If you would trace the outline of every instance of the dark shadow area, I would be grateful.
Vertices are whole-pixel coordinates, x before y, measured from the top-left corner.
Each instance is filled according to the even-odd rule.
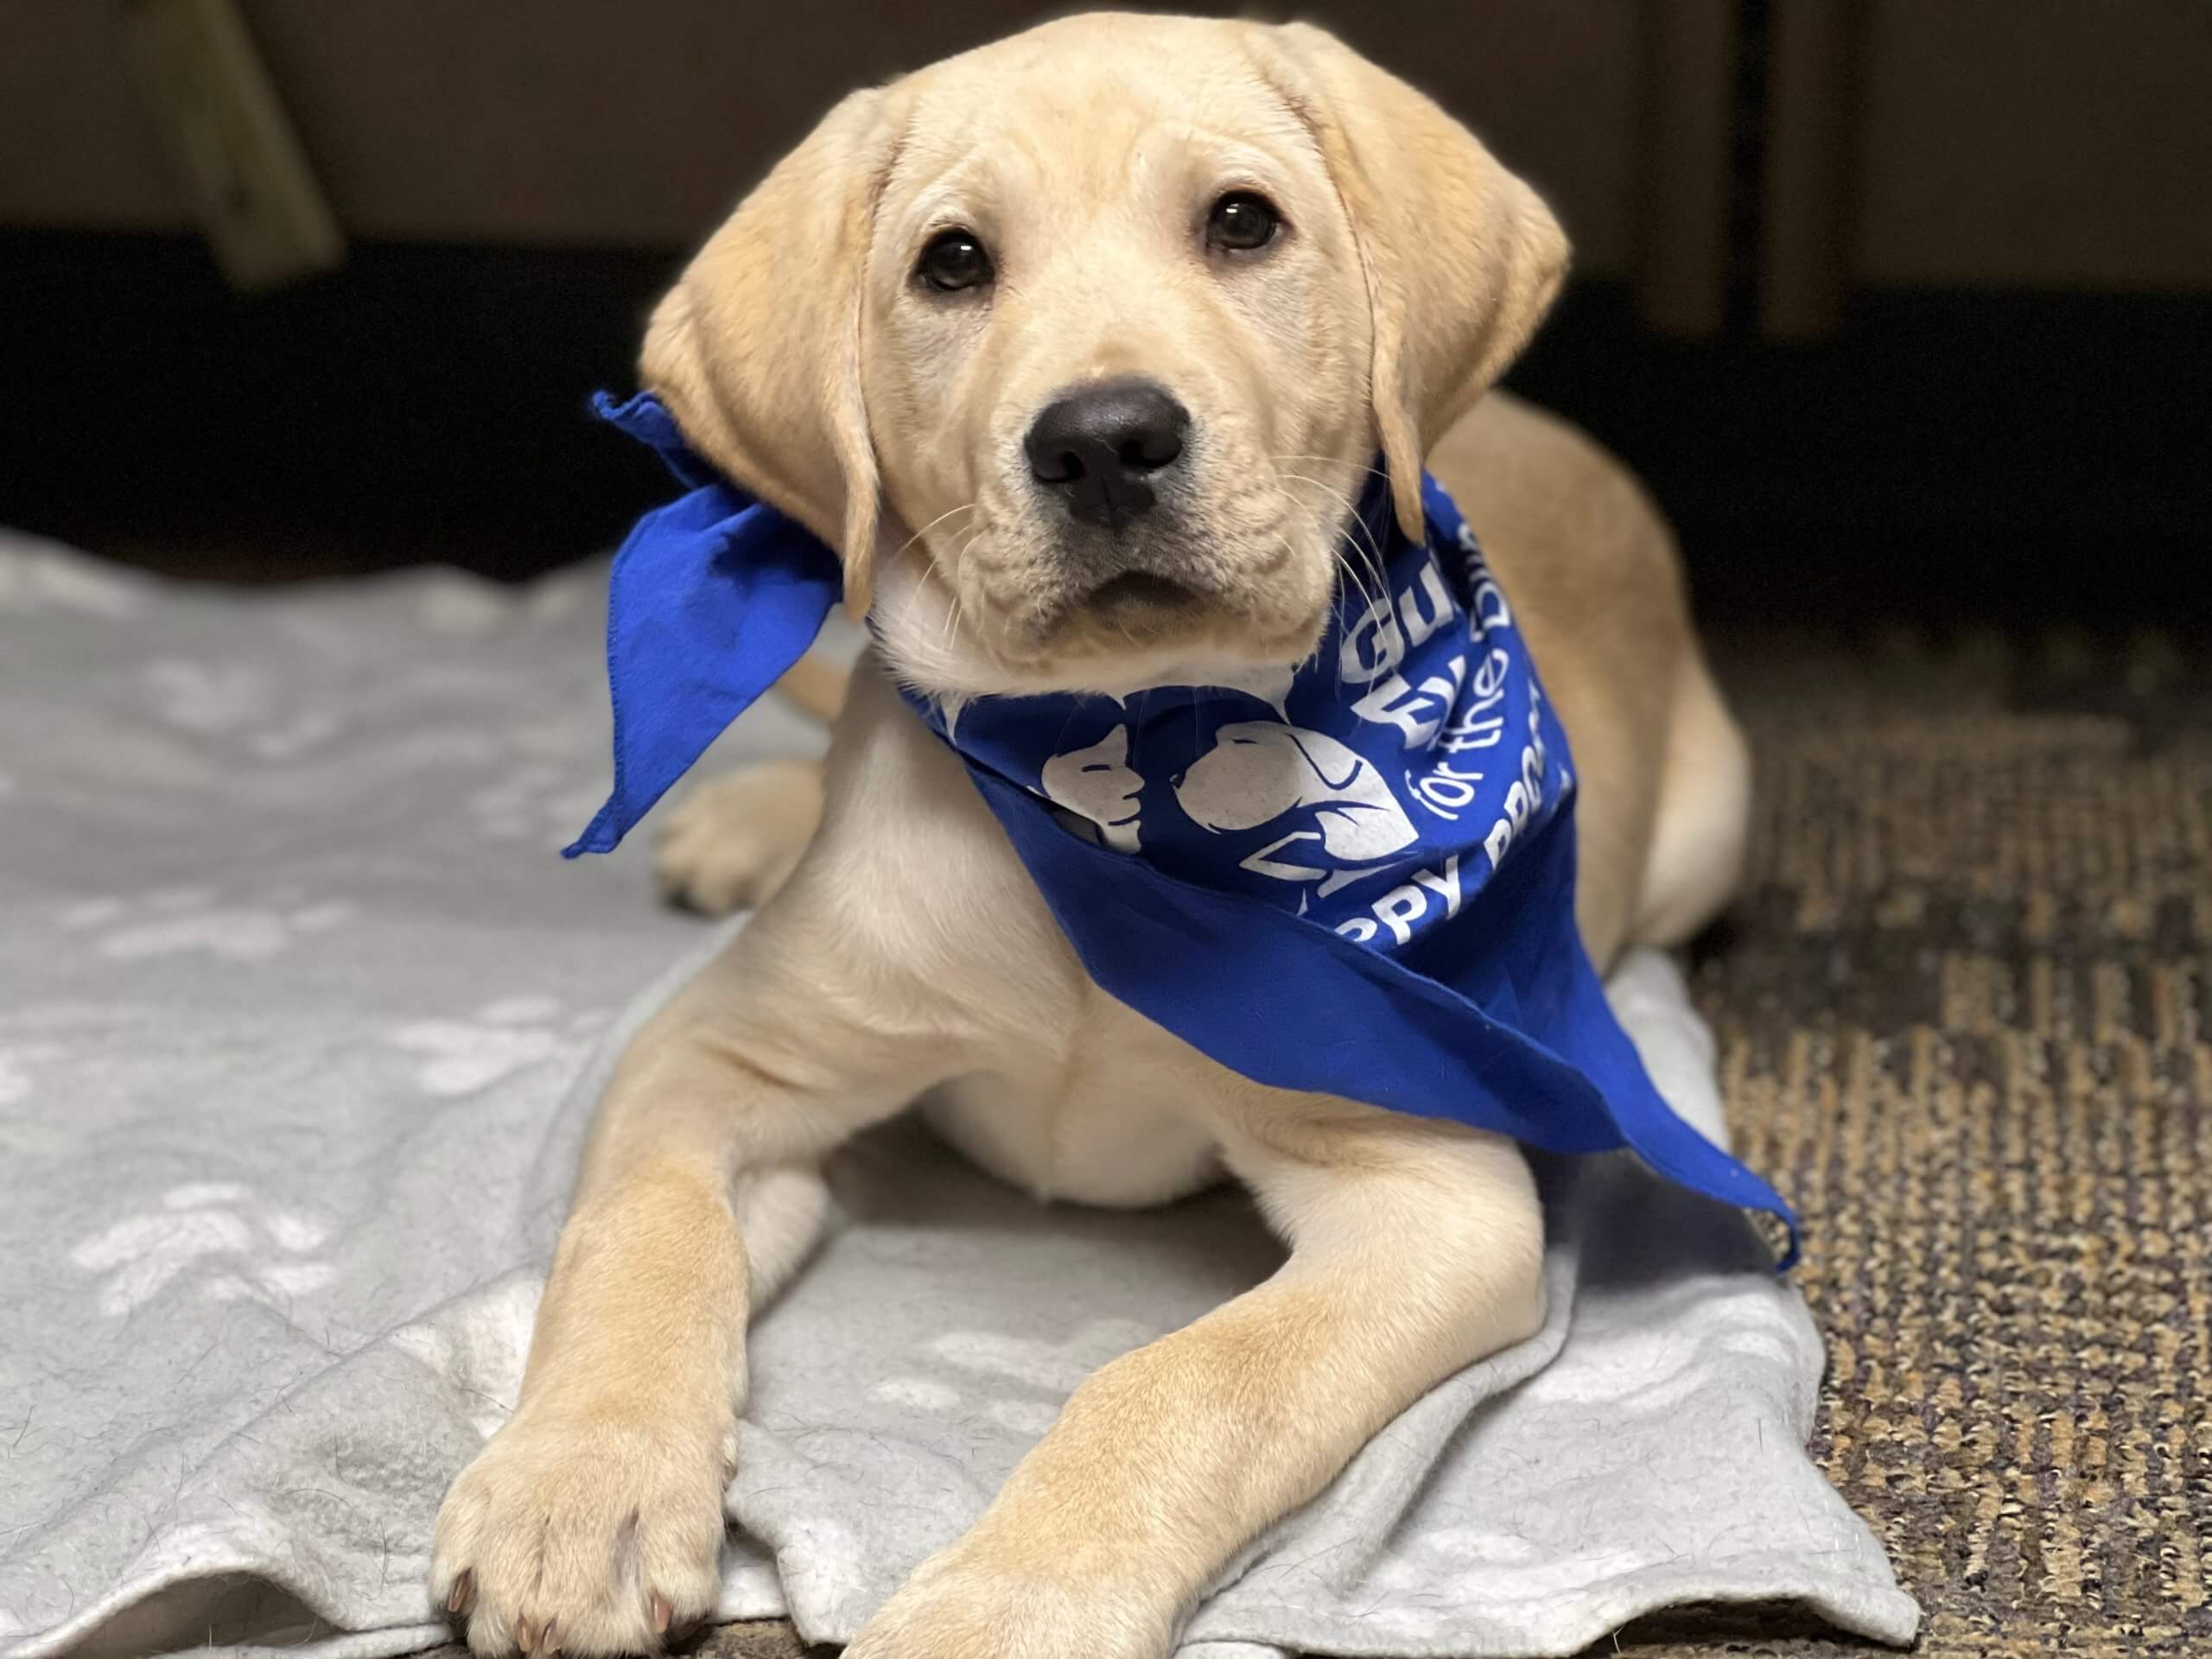
[[[653,461],[586,417],[591,390],[627,387],[646,311],[682,262],[680,252],[360,244],[343,270],[264,298],[231,293],[196,239],[143,235],[0,232],[0,519],[119,559],[205,579],[267,581],[439,562],[514,581],[604,550],[667,486]],[[1897,291],[1861,296],[1839,332],[1812,345],[1783,345],[1741,335],[1686,343],[1647,330],[1619,286],[1573,288],[1508,384],[1586,426],[1641,473],[1679,528],[1702,607],[1726,624],[1821,624],[1851,614],[2056,620],[2152,614],[2202,597],[2212,484],[2200,450],[2212,416],[2212,296]]]
[[[85,1659],[181,1651],[197,1649],[289,1648],[328,1639],[338,1632],[292,1593],[255,1574],[239,1573],[176,1582],[111,1614],[79,1638],[71,1651]]]

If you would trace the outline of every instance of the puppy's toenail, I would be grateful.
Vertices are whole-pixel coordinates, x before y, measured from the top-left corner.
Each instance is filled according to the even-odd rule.
[[[665,1596],[657,1592],[651,1599],[650,1609],[652,1629],[657,1635],[665,1635],[672,1621],[673,1606]]]
[[[445,1604],[448,1614],[459,1615],[467,1609],[473,1595],[473,1571],[464,1570],[454,1581]]]
[[[515,1642],[518,1649],[524,1654],[532,1653],[537,1639],[537,1632],[533,1622],[527,1618],[518,1620],[515,1629]]]

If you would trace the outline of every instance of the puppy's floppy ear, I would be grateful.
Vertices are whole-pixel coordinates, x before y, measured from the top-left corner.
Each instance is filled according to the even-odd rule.
[[[1554,298],[1567,268],[1568,242],[1553,214],[1531,188],[1500,165],[1467,130],[1429,99],[1312,25],[1294,24],[1262,30],[1262,69],[1315,136],[1346,212],[1361,259],[1373,318],[1372,399],[1399,521],[1410,536],[1421,534],[1421,467],[1428,448],[1511,363]]]
[[[861,289],[874,212],[896,146],[887,89],[851,94],[760,184],[704,246],[653,314],[642,352],[641,380],[667,405],[689,442],[732,478],[800,522],[842,555],[847,605],[858,616],[868,605],[878,521],[879,482],[861,381]]]

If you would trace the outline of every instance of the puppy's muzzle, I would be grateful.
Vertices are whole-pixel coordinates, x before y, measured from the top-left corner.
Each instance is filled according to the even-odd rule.
[[[1149,512],[1157,501],[1155,481],[1181,461],[1191,416],[1182,404],[1158,382],[1138,377],[1119,377],[1085,384],[1058,396],[1039,414],[1026,436],[1025,448],[1033,477],[1044,494],[1058,499],[1075,520],[1116,534]]]

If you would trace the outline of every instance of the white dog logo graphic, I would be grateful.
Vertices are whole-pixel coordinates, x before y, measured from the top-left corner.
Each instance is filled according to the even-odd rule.
[[[1375,871],[1376,861],[1415,842],[1419,834],[1380,771],[1354,751],[1327,735],[1275,721],[1247,721],[1221,727],[1215,746],[1175,782],[1176,797],[1191,820],[1216,833],[1257,828],[1299,808],[1312,809],[1311,827],[1294,830],[1242,860],[1243,868],[1286,881],[1318,883],[1324,896]],[[1325,857],[1327,864],[1311,864],[1277,855],[1294,848],[1297,860]]]
[[[1106,847],[1132,854],[1140,848],[1140,796],[1144,779],[1128,765],[1128,741],[1127,727],[1116,725],[1102,741],[1085,748],[1055,755],[1042,767],[1040,781],[1044,793],[1052,802],[1091,823]]]

